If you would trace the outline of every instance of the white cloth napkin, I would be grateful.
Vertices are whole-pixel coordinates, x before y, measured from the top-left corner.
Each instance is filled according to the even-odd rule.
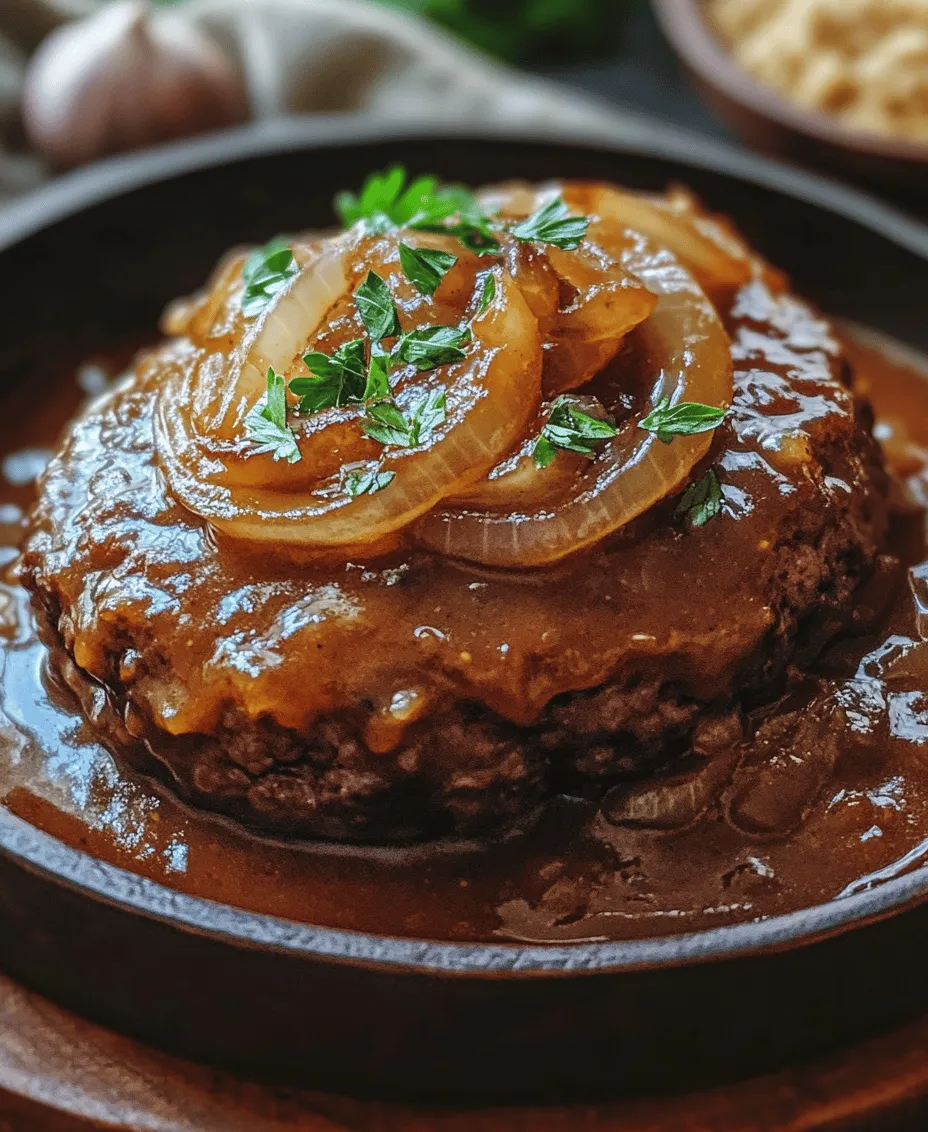
[[[253,118],[265,119],[289,113],[349,113],[385,121],[486,125],[530,132],[544,128],[606,139],[626,122],[622,112],[552,83],[533,79],[496,63],[422,21],[365,0],[191,0],[180,9],[207,30],[239,60],[245,75]],[[40,159],[24,151],[19,122],[19,95],[28,55],[53,27],[91,12],[101,0],[0,0],[0,201],[37,186],[49,173]]]

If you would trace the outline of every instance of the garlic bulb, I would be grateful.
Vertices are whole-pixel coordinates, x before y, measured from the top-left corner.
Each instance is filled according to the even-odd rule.
[[[222,49],[181,14],[153,10],[144,0],[121,0],[88,17],[58,29],[44,41],[29,64],[24,88],[23,115],[27,135],[34,148],[58,165],[75,165],[109,154],[225,126],[244,120],[247,115],[244,81],[238,68]]]

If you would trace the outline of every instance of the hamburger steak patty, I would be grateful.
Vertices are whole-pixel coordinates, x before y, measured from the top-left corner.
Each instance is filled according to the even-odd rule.
[[[717,471],[725,499],[721,513],[700,527],[671,499],[611,541],[556,568],[523,576],[460,566],[419,552],[399,553],[380,563],[302,564],[255,556],[219,540],[168,495],[153,452],[151,383],[157,375],[156,353],[76,423],[44,475],[21,560],[21,579],[34,594],[52,640],[52,659],[107,745],[169,776],[182,796],[267,832],[366,841],[392,841],[493,832],[519,821],[557,790],[599,795],[613,783],[693,746],[704,753],[733,740],[730,720],[741,704],[777,694],[787,666],[807,663],[852,617],[855,591],[868,579],[881,549],[885,525],[885,480],[866,414],[846,386],[845,363],[831,328],[801,301],[754,281],[737,293],[727,321],[735,360],[735,402],[706,462]]]

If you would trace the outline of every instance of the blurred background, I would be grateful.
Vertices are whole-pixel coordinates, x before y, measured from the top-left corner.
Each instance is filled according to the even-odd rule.
[[[351,114],[382,119],[531,129],[546,126],[607,138],[609,126],[632,112],[741,144],[854,181],[918,213],[928,209],[928,0],[160,0],[0,0],[0,201],[11,200],[68,168],[180,137],[287,114]]]

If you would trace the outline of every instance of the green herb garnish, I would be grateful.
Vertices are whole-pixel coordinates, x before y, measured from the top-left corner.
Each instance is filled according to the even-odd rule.
[[[480,255],[496,253],[500,246],[492,230],[493,218],[486,214],[471,191],[460,185],[442,185],[436,177],[428,175],[417,178],[406,185],[406,170],[399,165],[388,170],[370,175],[358,195],[345,191],[336,196],[334,206],[344,226],[349,227],[362,220],[369,231],[382,232],[399,227],[444,233],[456,237],[469,249]]]
[[[477,306],[476,313],[476,318],[485,313],[492,303],[495,298],[497,289],[496,275],[491,271],[485,277],[480,299]]]
[[[437,427],[443,423],[446,417],[446,394],[442,388],[425,392],[412,401],[405,413],[395,402],[381,402],[369,406],[363,428],[367,435],[385,445],[412,448],[425,443]]]
[[[465,357],[465,352],[461,347],[471,341],[471,332],[468,327],[438,326],[431,326],[408,332],[403,335],[394,348],[392,356],[397,361],[414,365],[417,370],[423,371],[460,361]]]
[[[616,435],[617,429],[611,421],[594,417],[580,410],[565,396],[561,396],[554,402],[549,417],[532,452],[537,467],[544,468],[550,465],[556,457],[557,449],[573,451],[590,458],[595,457],[598,445]]]
[[[578,247],[585,236],[590,222],[588,217],[570,215],[567,206],[559,196],[550,201],[524,220],[511,229],[512,235],[524,242],[538,242],[550,244],[565,250],[572,250]]]
[[[394,227],[421,227],[431,224],[438,224],[461,210],[466,190],[450,186],[441,186],[436,176],[426,175],[416,178],[407,184],[407,175],[404,167],[397,165],[387,170],[369,175],[358,195],[344,190],[335,197],[334,207],[343,225],[347,228],[362,220],[370,232],[386,231]]]
[[[692,435],[714,430],[721,424],[726,415],[726,410],[694,402],[681,402],[671,407],[668,397],[664,397],[640,423],[641,428],[655,433],[659,441],[669,445],[677,435]]]
[[[676,516],[686,518],[693,527],[701,527],[722,511],[723,498],[719,479],[715,470],[710,468],[701,479],[690,485],[682,495],[676,510]]]
[[[396,310],[388,287],[384,280],[373,271],[369,271],[365,280],[355,291],[355,304],[372,342],[379,343],[382,339],[400,336],[401,330]]]
[[[391,471],[385,471],[375,468],[374,470],[366,469],[354,469],[347,471],[343,470],[342,481],[342,486],[349,496],[353,498],[363,495],[373,495],[387,487],[395,477],[395,473]]]
[[[457,257],[450,253],[426,247],[416,249],[402,242],[399,248],[401,264],[405,275],[421,294],[432,296],[449,270],[457,261]]]
[[[372,347],[366,383],[362,396],[365,401],[390,399],[392,395],[392,389],[389,381],[390,357],[378,346]]]
[[[472,192],[463,186],[442,186],[434,176],[423,176],[406,185],[406,172],[400,165],[369,176],[358,195],[343,191],[335,198],[335,208],[346,227],[362,220],[370,231],[381,232],[403,227],[444,233],[456,237],[465,247],[479,255],[495,254],[501,251],[497,233],[508,231],[520,241],[547,243],[566,250],[574,250],[585,237],[589,224],[588,217],[570,215],[568,207],[560,197],[551,200],[526,219],[515,224],[487,213]],[[432,291],[419,289],[430,295],[441,280],[440,274],[438,279],[425,281]],[[404,259],[403,267],[410,279],[419,287]],[[421,268],[415,267],[413,271],[421,276]]]
[[[245,286],[242,298],[242,310],[246,318],[254,317],[262,312],[272,299],[284,289],[288,281],[298,270],[291,249],[281,237],[276,237],[263,246],[252,251],[245,260],[242,270],[242,276]]]
[[[254,454],[270,453],[275,461],[283,459],[290,463],[299,462],[301,456],[295,435],[287,423],[286,383],[284,377],[275,373],[271,367],[267,372],[267,391],[245,418],[245,427],[248,437],[257,445]]]
[[[289,384],[290,391],[301,398],[299,409],[302,414],[313,414],[332,407],[338,407],[360,400],[363,396],[366,380],[365,345],[363,339],[355,339],[342,345],[331,355],[313,351],[304,355],[303,360],[307,367],[315,376],[311,378],[300,377],[292,379]]]

